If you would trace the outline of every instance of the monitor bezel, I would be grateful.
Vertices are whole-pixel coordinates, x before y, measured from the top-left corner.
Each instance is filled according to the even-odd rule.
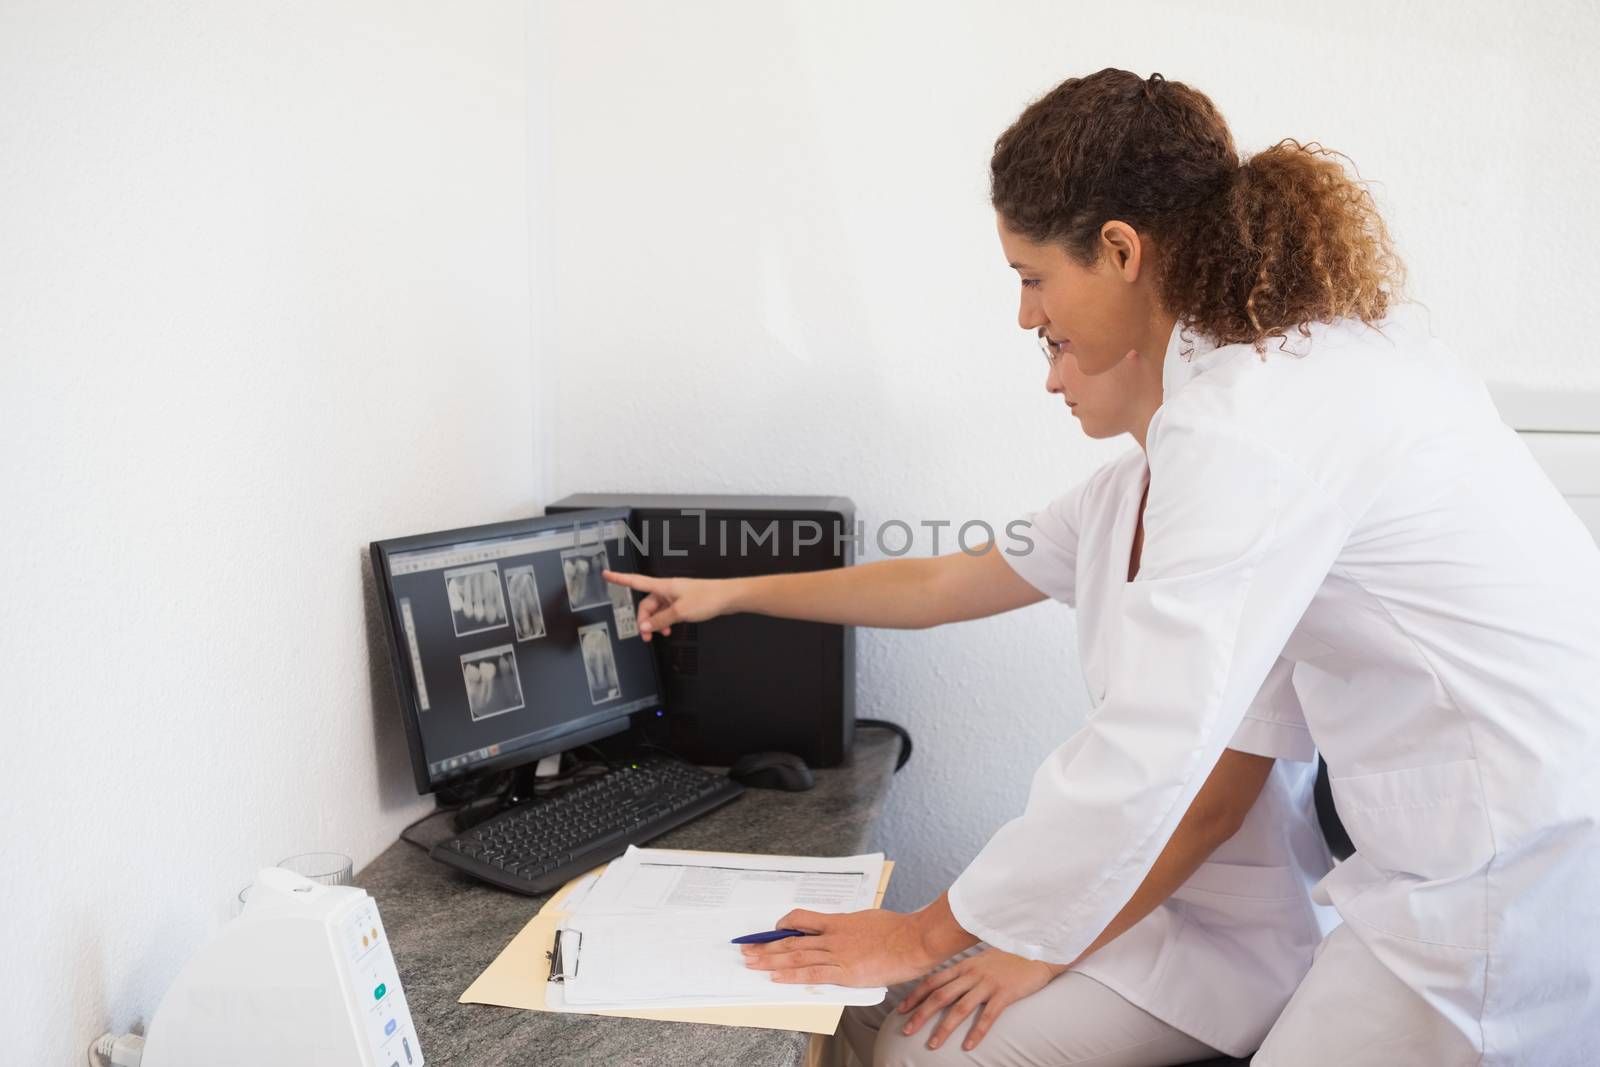
[[[584,510],[375,541],[370,544],[370,557],[383,617],[392,672],[418,793],[423,795],[467,783],[473,779],[522,767],[558,752],[626,731],[634,714],[649,714],[653,711],[630,712],[559,735],[539,743],[477,763],[461,774],[432,776],[422,740],[419,699],[408,658],[402,655],[400,640],[403,624],[393,586],[389,559],[396,554],[442,547],[461,541],[486,540],[621,521],[629,531],[632,513],[627,507]],[[661,707],[661,684],[655,655],[648,655],[657,713]],[[632,544],[628,545],[636,566],[643,564]]]

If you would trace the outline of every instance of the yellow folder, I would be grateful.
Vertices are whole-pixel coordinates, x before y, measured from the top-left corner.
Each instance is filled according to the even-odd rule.
[[[581,878],[567,883],[546,903],[459,998],[459,1003],[474,1003],[541,1011],[553,1010],[546,1005],[549,964],[546,954],[552,947],[557,926],[568,913],[564,904]],[[795,1004],[594,1011],[580,1013],[605,1016],[756,1027],[824,1034],[834,1034],[843,1013],[842,1005]],[[874,905],[881,906],[894,864],[886,860]],[[579,1013],[571,1007],[560,1009],[567,1013]],[[590,873],[598,874],[604,866]]]

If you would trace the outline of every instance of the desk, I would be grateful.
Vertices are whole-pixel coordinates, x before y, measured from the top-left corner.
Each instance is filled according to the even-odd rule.
[[[436,1067],[594,1067],[598,1065],[802,1065],[811,1035],[793,1032],[537,1012],[457,1003],[457,998],[547,900],[515,895],[460,876],[409,843],[398,841],[357,874],[355,881],[377,900],[426,1061]],[[730,804],[650,842],[651,847],[801,855],[853,855],[868,850],[868,833],[881,808],[901,742],[880,728],[859,731],[848,765],[816,771],[816,788],[801,794],[751,789]],[[446,818],[421,826],[415,836],[430,843],[452,835]]]

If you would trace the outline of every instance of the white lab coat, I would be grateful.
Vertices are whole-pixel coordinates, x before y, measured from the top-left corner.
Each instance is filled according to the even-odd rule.
[[[1331,908],[1317,906],[1310,898],[1312,887],[1330,868],[1331,860],[1316,821],[1313,797],[1316,753],[1292,688],[1292,664],[1281,660],[1246,713],[1227,747],[1279,759],[1241,827],[1169,900],[1077,968],[1157,1018],[1232,1056],[1255,1051],[1311,965],[1314,949],[1337,919]],[[1094,708],[1105,700],[1118,605],[1124,588],[1147,470],[1143,451],[1135,449],[1104,467],[1030,520],[1033,551],[1006,557],[1013,569],[1038,590],[1077,609],[1079,656]]]
[[[1315,324],[1258,354],[1247,345],[1211,349],[1175,330],[1165,364],[1165,400],[1147,435],[1151,479],[1140,575],[1121,592],[1102,708],[1037,771],[1024,814],[1001,828],[950,889],[949,904],[962,927],[995,946],[1037,959],[1073,960],[1104,927],[1144,877],[1280,656],[1294,664],[1294,685],[1310,732],[1331,770],[1335,800],[1358,853],[1319,884],[1344,921],[1277,1025],[1298,1044],[1257,1061],[1314,1065],[1349,1047],[1363,995],[1393,987],[1415,995],[1406,1009],[1390,1008],[1366,1045],[1389,1063],[1439,1063],[1442,1033],[1489,1064],[1592,1064],[1600,1049],[1600,549],[1493,408],[1483,387],[1408,313],[1374,329],[1357,322]]]

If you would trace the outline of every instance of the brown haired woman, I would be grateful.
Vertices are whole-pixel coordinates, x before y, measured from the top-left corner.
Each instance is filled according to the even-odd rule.
[[[1257,1065],[1590,1064],[1600,1041],[1600,549],[1495,411],[1479,381],[1397,305],[1401,272],[1371,198],[1331,153],[1287,141],[1240,162],[1225,123],[1206,96],[1180,83],[1108,70],[1067,81],[1028,108],[997,142],[990,170],[1002,248],[1022,279],[1020,327],[1041,333],[1059,365],[1096,377],[1133,365],[1159,368],[1163,396],[1144,440],[1149,472],[1141,561],[1109,624],[1106,698],[1084,727],[1039,767],[1023,814],[1001,828],[942,898],[917,913],[789,914],[777,924],[814,934],[746,948],[750,963],[785,981],[874,985],[912,980],[982,940],[998,953],[1070,969],[1152,912],[1179,856],[1195,868],[1185,818],[1276,663],[1289,663],[1293,693],[1332,777],[1333,793],[1356,852],[1316,886],[1341,917],[1253,1060]],[[892,561],[844,571],[727,583],[628,581],[650,592],[639,608],[642,633],[733,609],[894,626],[920,602],[893,579]],[[1061,1035],[1092,1034],[1101,1050],[1069,1054],[1007,1037],[1004,1014],[976,1053],[992,1063],[1163,1064],[1184,1053],[1153,1041],[1150,1058],[1112,1032],[1128,1006],[1114,993],[1054,1011]],[[966,592],[1001,600],[1040,566],[987,553],[993,583]],[[1077,532],[1046,510],[1036,517],[1042,552],[1064,551]],[[963,995],[947,1010],[969,1015],[984,998],[1017,999],[992,981]],[[1227,982],[1226,974],[1167,974],[1172,982]],[[915,1047],[900,1046],[896,1062],[920,1060]]]

